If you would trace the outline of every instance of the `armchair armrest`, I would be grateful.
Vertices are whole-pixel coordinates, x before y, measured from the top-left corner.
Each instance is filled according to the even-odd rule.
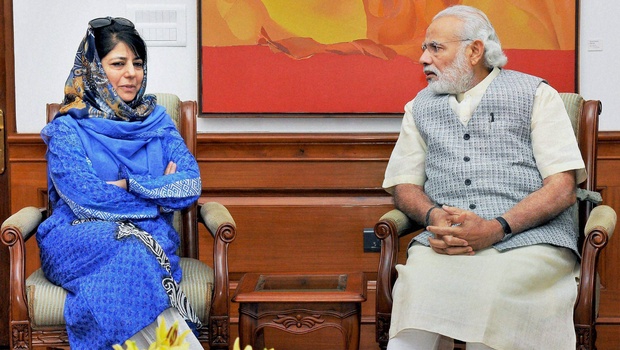
[[[4,221],[1,226],[2,240],[6,245],[10,245],[14,244],[16,237],[11,236],[14,234],[19,234],[25,242],[35,233],[38,226],[43,220],[45,209],[42,209],[34,207],[24,207],[16,213],[11,216]]]
[[[377,278],[376,313],[376,340],[383,349],[387,346],[389,329],[391,319],[392,301],[392,288],[396,279],[397,275],[395,267],[397,261],[399,249],[399,238],[406,236],[423,228],[422,226],[412,221],[404,213],[397,209],[393,209],[381,217],[374,227],[375,234],[381,242],[381,250]]]
[[[222,225],[229,225],[234,229],[236,225],[231,215],[225,206],[219,203],[215,202],[208,202],[200,205],[200,216],[202,221],[214,237]],[[234,235],[230,240],[234,239]]]
[[[589,216],[584,231],[585,237],[582,250],[582,255],[578,297],[575,304],[574,313],[574,321],[576,329],[582,328],[589,329],[596,319],[598,312],[598,306],[599,302],[598,295],[598,278],[597,269],[599,256],[601,251],[608,243],[614,231],[617,219],[617,215],[613,209],[606,205],[601,205],[593,208]]]
[[[399,237],[405,236],[424,227],[418,224],[413,221],[401,211],[397,209],[393,209],[382,216],[378,222],[375,227],[375,232],[379,239],[384,239],[379,236],[388,233],[381,225],[387,225],[390,227],[390,231],[393,231]]]
[[[203,223],[214,238],[213,255],[214,283],[214,287],[209,325],[210,332],[223,326],[229,324],[229,306],[230,296],[229,289],[228,246],[236,238],[236,225],[228,210],[222,204],[215,202],[208,202],[200,205],[199,220]]]
[[[605,205],[599,205],[592,210],[588,219],[586,223],[584,231],[584,235],[587,237],[594,231],[604,231],[607,235],[607,239],[610,239],[613,234],[617,220],[617,216],[615,210],[609,206]]]
[[[33,207],[25,207],[5,220],[0,227],[0,236],[1,240],[9,249],[9,300],[11,320],[19,322],[28,322],[28,312],[26,299],[25,274],[25,262],[26,258],[25,245],[25,241],[36,233],[38,226],[45,217],[46,210]]]

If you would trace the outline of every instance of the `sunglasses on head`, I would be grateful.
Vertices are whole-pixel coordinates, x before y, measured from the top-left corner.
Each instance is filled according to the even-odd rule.
[[[135,28],[134,24],[129,20],[125,18],[121,17],[115,17],[115,18],[108,16],[109,17],[104,17],[96,18],[90,21],[89,25],[94,29],[102,28],[114,24],[112,23],[117,23],[121,25],[126,26],[131,28]]]

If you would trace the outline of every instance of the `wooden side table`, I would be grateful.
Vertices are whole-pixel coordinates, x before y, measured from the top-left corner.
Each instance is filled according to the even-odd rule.
[[[239,303],[239,330],[241,349],[250,344],[255,350],[265,348],[264,330],[268,327],[292,334],[305,334],[329,327],[337,328],[343,336],[343,349],[359,350],[361,313],[361,302],[366,301],[366,279],[364,273],[328,274],[266,274],[250,273],[243,276],[232,300]]]

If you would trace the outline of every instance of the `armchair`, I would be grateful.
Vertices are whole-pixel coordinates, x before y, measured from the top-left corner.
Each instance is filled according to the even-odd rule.
[[[598,289],[597,266],[600,252],[607,244],[613,233],[616,222],[616,213],[611,207],[603,205],[597,206],[590,200],[580,200],[578,204],[578,226],[582,256],[580,277],[578,287],[578,295],[574,308],[574,321],[577,338],[576,349],[595,349],[596,331],[595,327],[598,310]],[[381,217],[374,227],[375,233],[381,243],[381,250],[377,280],[376,313],[376,340],[383,350],[387,347],[393,299],[391,293],[397,274],[395,267],[398,257],[400,238],[420,231],[422,227],[408,218],[404,213],[394,209]],[[598,118],[601,111],[601,102],[594,100],[584,100],[580,95],[571,93],[562,93],[561,96],[572,122],[588,175],[587,179],[580,187],[579,194],[588,193],[581,190],[596,191],[596,174],[598,123]]]
[[[180,212],[175,213],[175,226],[181,237],[181,245],[179,251],[183,273],[183,279],[180,286],[187,296],[204,326],[200,331],[199,339],[202,344],[207,343],[210,349],[229,349],[229,303],[228,246],[236,238],[236,225],[227,209],[219,203],[211,202],[203,204],[198,203]],[[25,242],[35,234],[38,226],[50,213],[50,208],[25,207],[10,217],[1,225],[1,241],[9,247],[10,261],[9,317],[10,349],[32,349],[36,346],[54,347],[69,346],[63,313],[66,291],[48,281],[40,268],[26,279],[25,272]],[[195,155],[196,145],[196,123],[197,107],[195,101],[180,101],[177,96],[170,94],[157,94],[158,104],[164,106],[176,124],[191,153]],[[205,225],[213,239],[213,268],[198,260],[198,222]],[[48,122],[58,112],[59,104],[47,104]]]

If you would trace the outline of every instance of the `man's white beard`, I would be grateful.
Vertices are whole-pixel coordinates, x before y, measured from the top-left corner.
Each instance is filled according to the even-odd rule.
[[[439,72],[436,68],[429,66],[425,68],[425,71],[431,71],[437,75],[436,79],[428,82],[428,86],[435,94],[456,94],[464,92],[472,88],[472,84],[474,79],[474,74],[473,69],[467,63],[463,48],[457,55],[454,61],[443,72]]]

